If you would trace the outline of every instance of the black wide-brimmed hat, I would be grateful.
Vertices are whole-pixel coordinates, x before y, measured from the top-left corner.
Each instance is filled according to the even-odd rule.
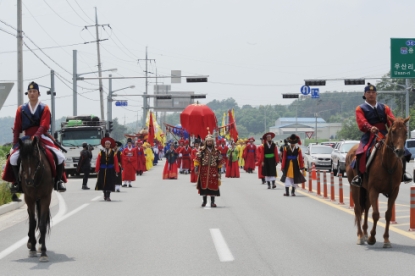
[[[132,143],[132,138],[128,138],[127,141],[127,143]]]
[[[286,139],[288,143],[293,144],[297,144],[297,143],[301,145],[301,141],[300,137],[294,134],[291,135],[291,136]]]
[[[117,147],[121,147],[122,145],[123,144],[119,141],[115,141],[115,143]]]

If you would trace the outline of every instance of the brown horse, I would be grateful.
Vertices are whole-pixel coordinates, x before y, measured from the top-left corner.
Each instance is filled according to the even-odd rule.
[[[44,262],[48,262],[48,257],[46,253],[46,248],[45,241],[46,235],[50,230],[50,219],[51,215],[49,207],[51,201],[51,197],[53,189],[53,178],[51,168],[44,152],[39,143],[38,139],[36,137],[31,141],[30,139],[23,141],[19,139],[19,144],[21,164],[21,171],[20,175],[22,186],[25,196],[24,198],[26,203],[29,217],[29,227],[27,247],[30,249],[29,256],[33,258],[37,256],[36,246],[37,240],[35,236],[36,229],[40,231],[39,245],[40,244],[39,250],[41,254],[39,261]]]
[[[392,124],[385,139],[381,140],[376,153],[368,170],[363,177],[362,188],[356,187],[351,185],[352,196],[355,203],[354,211],[355,213],[355,222],[357,226],[357,235],[358,237],[357,244],[364,244],[365,240],[370,245],[376,244],[376,228],[379,217],[378,196],[382,193],[388,196],[388,207],[385,213],[386,225],[384,235],[384,248],[390,248],[391,244],[389,240],[389,227],[394,203],[398,195],[400,185],[402,178],[402,164],[405,151],[404,147],[407,135],[406,121],[408,123],[409,117],[405,119],[399,117],[395,119],[388,117],[388,119]],[[357,172],[349,166],[354,158],[358,144],[349,151],[346,157],[346,170],[349,182],[350,183]],[[368,209],[372,207],[373,226],[369,238],[367,233],[368,225]],[[362,226],[361,221],[362,213],[364,213],[364,221]]]

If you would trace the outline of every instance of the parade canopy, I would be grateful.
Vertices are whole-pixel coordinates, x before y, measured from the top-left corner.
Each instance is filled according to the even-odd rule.
[[[207,136],[208,132],[208,128],[211,135],[217,128],[217,121],[216,117],[214,113],[207,105],[199,104],[192,104],[187,106],[180,115],[180,120],[182,127],[188,131],[190,135],[199,136],[203,139]]]

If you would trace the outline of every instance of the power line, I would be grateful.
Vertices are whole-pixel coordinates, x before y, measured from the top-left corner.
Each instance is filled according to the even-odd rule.
[[[78,0],[74,0],[75,2],[81,10],[86,16],[86,17],[92,21],[93,22],[95,21],[89,17],[82,8],[77,1]]]
[[[68,47],[72,46],[88,44],[88,43],[92,43],[95,41],[90,41],[92,42],[86,42],[73,44],[63,45],[52,46],[44,47],[38,49],[34,49],[34,51],[41,50],[51,49],[58,48]],[[13,53],[18,52],[15,50],[11,50],[13,51],[6,51],[0,52],[0,54]],[[28,50],[22,50],[25,51],[30,51]],[[0,29],[1,31],[1,27]]]
[[[67,3],[70,7],[77,15],[82,20],[86,23],[89,23],[83,18],[82,18],[72,6],[69,2],[70,1],[66,0]]]
[[[46,1],[47,0],[43,0],[46,5],[59,17],[64,21],[73,26],[79,27],[83,27],[79,25],[76,25],[66,20],[57,13]]]

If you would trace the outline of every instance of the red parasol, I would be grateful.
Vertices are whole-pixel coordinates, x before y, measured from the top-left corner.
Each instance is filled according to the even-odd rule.
[[[199,104],[191,104],[184,109],[180,116],[180,120],[182,127],[188,131],[190,135],[199,136],[203,139],[207,136],[208,132],[208,127],[211,134],[217,127],[217,121],[216,117],[214,113],[207,105]]]

